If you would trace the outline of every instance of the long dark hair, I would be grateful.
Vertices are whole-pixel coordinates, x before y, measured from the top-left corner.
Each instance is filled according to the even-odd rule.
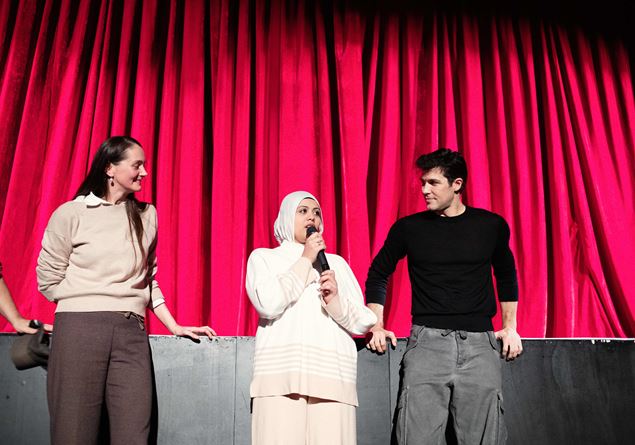
[[[93,159],[89,172],[77,191],[74,197],[90,195],[91,191],[94,195],[105,199],[108,188],[108,177],[106,173],[107,167],[111,164],[117,164],[125,158],[125,152],[134,145],[141,147],[141,144],[133,138],[128,136],[113,136],[104,141],[100,146]],[[137,200],[132,192],[126,198],[125,204],[133,246],[134,250],[134,238],[136,237],[138,246],[143,260],[141,264],[145,264],[146,252],[142,242],[144,232],[142,220],[140,215],[146,210],[147,205]]]

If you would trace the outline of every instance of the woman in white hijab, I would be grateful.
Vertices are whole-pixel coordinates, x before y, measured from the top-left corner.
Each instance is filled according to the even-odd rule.
[[[376,323],[376,317],[365,305],[360,287],[346,261],[338,255],[326,254],[330,270],[322,271],[316,260],[318,252],[324,249],[322,213],[317,199],[308,192],[299,191],[287,195],[282,201],[278,217],[274,225],[274,234],[281,246],[273,249],[255,249],[248,259],[246,286],[248,294],[260,317],[256,340],[253,378],[250,392],[253,399],[252,443],[257,445],[306,444],[356,444],[355,408],[358,404],[356,391],[357,353],[351,334],[363,335]],[[311,225],[319,231],[306,238],[307,229]]]

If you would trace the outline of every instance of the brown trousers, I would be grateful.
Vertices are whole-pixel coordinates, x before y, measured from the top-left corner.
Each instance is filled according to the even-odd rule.
[[[52,445],[94,444],[98,441],[102,409],[105,403],[110,425],[110,444],[147,444],[152,410],[152,383],[150,349],[147,335],[142,322],[134,317],[116,312],[89,312],[75,313],[56,313],[48,371],[47,386]]]

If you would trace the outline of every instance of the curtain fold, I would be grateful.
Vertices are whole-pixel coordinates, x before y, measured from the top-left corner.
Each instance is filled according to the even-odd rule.
[[[13,296],[23,313],[51,322],[54,306],[38,294],[34,270],[44,228],[54,208],[73,197],[99,144],[109,135],[130,134],[144,145],[150,175],[139,198],[156,204],[159,217],[159,282],[179,323],[212,325],[221,335],[253,335],[258,321],[244,290],[246,259],[253,248],[275,246],[272,227],[282,196],[302,188],[315,194],[323,206],[327,250],[345,256],[362,286],[370,263],[395,219],[424,209],[415,158],[441,146],[461,150],[470,167],[465,202],[502,214],[510,225],[520,284],[519,331],[529,337],[635,337],[635,280],[629,260],[635,250],[635,109],[629,39],[538,16],[489,13],[447,8],[392,6],[386,3],[199,0],[179,1],[16,0],[0,2],[0,261]],[[410,286],[404,261],[394,274],[387,304],[387,327],[407,336],[410,316]],[[150,333],[167,333],[151,316]],[[2,318],[0,329],[10,329]]]

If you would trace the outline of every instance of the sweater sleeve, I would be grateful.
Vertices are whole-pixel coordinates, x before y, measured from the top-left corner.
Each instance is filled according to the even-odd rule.
[[[246,289],[250,300],[261,317],[267,319],[275,319],[280,317],[289,306],[298,300],[310,282],[312,265],[308,259],[301,257],[287,270],[281,273],[276,273],[272,271],[269,263],[262,253],[263,249],[256,249],[250,256],[247,263],[246,282]]]
[[[65,278],[70,256],[72,251],[72,234],[74,223],[78,216],[70,210],[72,208],[64,204],[53,213],[45,230],[42,241],[42,248],[38,258],[36,270],[39,291],[50,301],[56,301],[55,292],[58,286]]]
[[[407,254],[405,236],[399,220],[391,228],[384,244],[382,248],[375,257],[369,269],[365,286],[366,288],[366,299],[367,303],[385,304],[387,290],[388,280],[390,276],[394,271],[398,262]]]
[[[518,301],[518,288],[517,273],[513,254],[509,246],[510,234],[510,229],[506,222],[501,217],[501,224],[498,235],[497,243],[492,258],[492,264],[497,285],[498,300],[502,302],[509,302]]]
[[[347,331],[353,335],[362,335],[375,325],[377,319],[374,313],[370,309],[365,306],[362,292],[357,280],[349,266],[342,258],[337,262],[342,264],[338,269],[335,277],[338,287],[338,294],[330,300],[327,305],[322,299],[322,305],[334,321]]]
[[[163,294],[156,279],[158,268],[156,252],[156,248],[158,239],[158,220],[155,206],[150,206],[149,210],[153,212],[152,219],[155,229],[154,239],[151,243],[148,250],[148,262],[147,266],[148,270],[148,281],[150,288],[150,303],[152,310],[153,310],[160,305],[165,303],[165,299]]]

